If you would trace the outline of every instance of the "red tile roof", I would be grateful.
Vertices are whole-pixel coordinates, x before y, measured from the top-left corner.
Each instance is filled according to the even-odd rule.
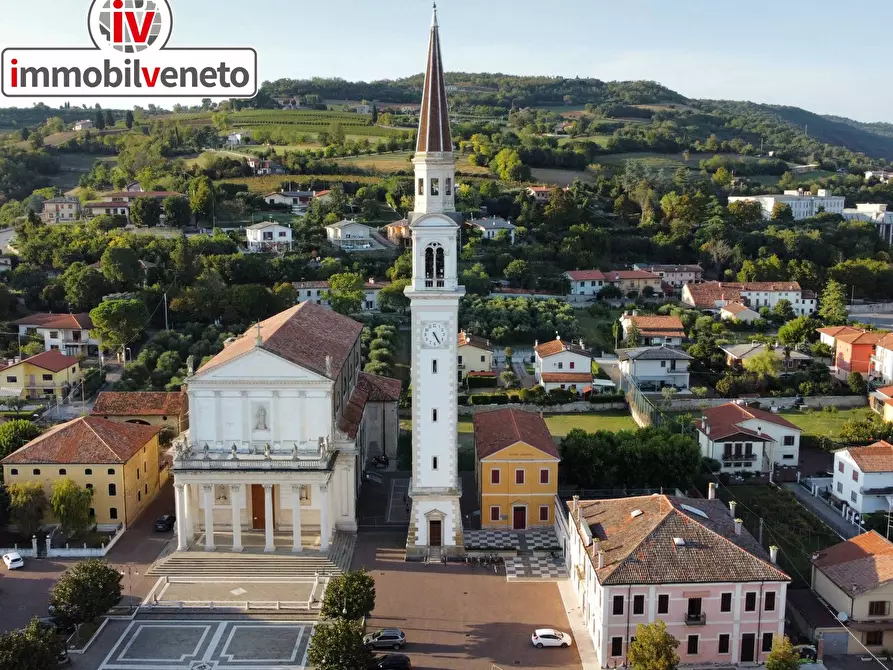
[[[2,464],[124,464],[160,431],[159,427],[116,422],[93,416],[79,418],[54,427],[3,459]]]
[[[493,348],[489,340],[478,336],[476,336],[463,330],[458,334],[458,346],[471,346],[483,350],[492,352]]]
[[[605,279],[605,274],[600,270],[581,270],[569,271],[565,273],[571,280],[576,281],[603,280]]]
[[[718,301],[741,301],[741,292],[793,292],[802,291],[798,282],[725,282],[711,281],[697,284],[686,284],[686,288],[691,296],[695,306],[705,308],[715,308]]]
[[[357,386],[360,387],[368,393],[368,402],[395,402],[399,400],[402,387],[402,382],[398,379],[373,374],[369,373],[361,372],[358,376]]]
[[[359,337],[363,326],[354,320],[312,302],[307,301],[259,323],[261,341],[260,348],[302,367],[331,379],[337,378]],[[248,329],[238,339],[227,346],[199,370],[198,374],[214,369],[256,347],[257,330],[256,326]],[[326,358],[331,356],[331,370],[327,373]]]
[[[883,348],[889,350],[893,350],[893,333],[888,333],[878,341],[875,346],[878,348]]]
[[[9,369],[26,362],[46,370],[53,372],[59,372],[67,368],[79,365],[79,360],[75,357],[65,355],[56,349],[42,352],[3,369]]]
[[[730,402],[719,406],[703,410],[703,414],[707,426],[710,430],[709,435],[702,424],[698,422],[698,430],[708,436],[710,440],[716,440],[740,432],[757,435],[757,431],[738,425],[752,419],[756,419],[794,430],[801,431],[798,427],[789,421],[778,415],[758,408],[740,405],[734,402]],[[760,434],[761,438],[772,440],[771,436]]]
[[[611,282],[624,280],[643,279],[650,279],[659,280],[660,278],[658,274],[642,270],[611,270],[606,272],[605,273],[606,279]]]
[[[627,317],[628,320],[636,325],[643,336],[649,337],[654,336],[685,337],[684,327],[679,316],[641,316],[637,315]]]
[[[179,416],[185,412],[187,397],[185,393],[179,392],[101,392],[91,412],[92,415],[113,416]]]
[[[62,313],[58,314],[50,313],[36,313],[11,322],[12,325],[20,325],[28,327],[42,328],[75,329],[93,329],[93,324],[88,313],[66,314]]]
[[[882,331],[860,331],[855,333],[847,333],[836,336],[836,341],[846,343],[852,345],[875,345],[888,334]]]
[[[776,581],[787,582],[791,578],[772,564],[759,543],[745,530],[736,535],[734,521],[723,501],[672,497],[656,495],[603,500],[578,501],[581,522],[587,524],[595,541],[587,549],[600,582],[606,585]],[[604,553],[604,568],[597,569],[596,553],[599,549]]]
[[[475,446],[479,459],[486,458],[518,442],[523,442],[559,460],[558,450],[545,422],[539,414],[511,408],[507,408],[475,414],[473,419]]]
[[[886,441],[882,440],[867,446],[850,448],[847,450],[849,454],[863,473],[893,472],[893,445]]]
[[[844,325],[840,326],[833,326],[816,329],[819,333],[828,335],[835,338],[841,334],[847,334],[861,332],[865,332],[861,329]]]
[[[362,420],[366,404],[369,400],[369,391],[358,383],[354,388],[349,398],[348,402],[342,409],[342,415],[338,421],[337,426],[340,431],[347,434],[352,439],[356,438],[357,433]]]
[[[558,354],[567,351],[591,358],[591,354],[585,349],[575,343],[557,338],[557,339],[541,344],[536,344],[535,349],[536,353],[542,358]]]
[[[875,531],[870,531],[821,551],[813,562],[816,568],[825,575],[848,595],[857,596],[889,582],[893,581],[893,544]]]
[[[748,310],[753,311],[748,307],[739,302],[733,302],[723,305],[722,310],[730,313],[734,315]]]
[[[541,375],[542,380],[547,383],[592,383],[592,373],[584,373],[546,372]]]

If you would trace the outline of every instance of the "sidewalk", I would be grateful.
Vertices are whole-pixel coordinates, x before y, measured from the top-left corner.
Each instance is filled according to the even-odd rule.
[[[800,485],[795,483],[789,483],[782,485],[787,489],[793,492],[799,502],[808,508],[827,524],[839,535],[844,539],[849,539],[859,534],[858,528],[844,519],[837,511],[824,502],[813,496],[804,488]]]
[[[565,609],[573,638],[581,661],[582,670],[600,670],[601,667],[597,657],[593,642],[582,620],[581,608],[578,604],[570,579],[564,579],[557,582],[562,601]]]

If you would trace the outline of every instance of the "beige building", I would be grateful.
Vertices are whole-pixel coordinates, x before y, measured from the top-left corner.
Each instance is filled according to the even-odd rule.
[[[463,330],[458,334],[458,368],[463,378],[472,372],[491,372],[493,368],[493,349],[488,340],[471,334]]]
[[[42,216],[45,223],[57,223],[74,221],[80,219],[81,209],[80,201],[77,198],[64,196],[50,199],[44,201]]]
[[[118,422],[147,425],[161,427],[167,426],[174,430],[176,435],[188,429],[188,408],[187,395],[182,392],[100,392],[92,411],[91,415]]]

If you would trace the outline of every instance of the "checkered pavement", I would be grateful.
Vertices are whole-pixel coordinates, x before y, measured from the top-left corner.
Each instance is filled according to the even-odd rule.
[[[495,529],[484,529],[482,530],[463,530],[464,542],[467,549],[508,549],[521,550],[521,542],[518,532]]]
[[[542,556],[523,556],[507,559],[505,563],[506,577],[508,581],[527,580],[536,580],[553,581],[567,578],[567,573],[564,564],[561,560]]]

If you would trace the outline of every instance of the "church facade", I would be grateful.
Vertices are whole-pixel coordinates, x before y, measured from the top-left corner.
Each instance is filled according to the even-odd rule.
[[[396,428],[380,425],[397,412],[382,409],[395,407],[400,391],[400,381],[361,372],[360,323],[308,301],[258,324],[230,343],[187,380],[191,420],[190,429],[175,441],[173,465],[179,550],[198,547],[242,551],[244,533],[263,534],[263,549],[274,552],[279,542],[297,553],[307,546],[327,550],[335,530],[356,531],[358,497],[366,460],[395,448],[382,442],[382,436],[396,436]]]

